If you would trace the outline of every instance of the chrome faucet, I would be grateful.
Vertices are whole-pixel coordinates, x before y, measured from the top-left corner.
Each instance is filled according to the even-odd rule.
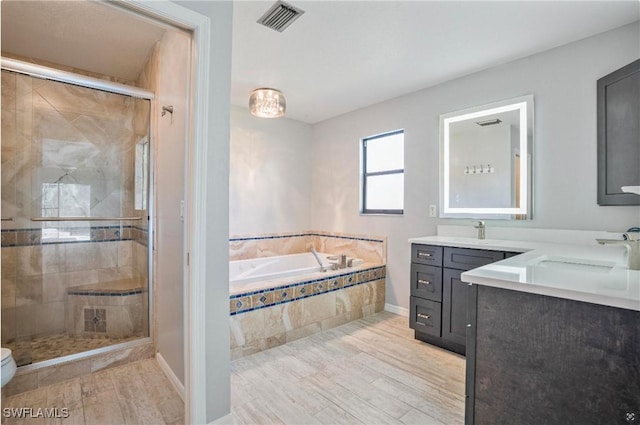
[[[627,248],[628,258],[628,268],[631,270],[640,270],[640,238],[636,239],[632,238],[629,233],[623,233],[625,240],[597,239],[596,240],[600,245],[611,244],[623,245]]]
[[[321,259],[320,259],[318,254],[314,246],[313,248],[312,246],[311,251],[319,265],[321,269],[321,272],[326,272],[326,268],[325,267],[322,263]]]
[[[486,226],[484,221],[478,221],[478,224],[474,226],[478,231],[477,238],[481,240],[484,240],[486,235]]]

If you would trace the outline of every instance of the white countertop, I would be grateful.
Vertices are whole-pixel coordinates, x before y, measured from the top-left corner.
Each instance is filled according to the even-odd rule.
[[[496,287],[633,310],[640,311],[640,271],[628,270],[626,249],[622,246],[607,246],[580,244],[571,244],[489,239],[481,240],[463,237],[431,236],[408,239],[412,243],[467,248],[516,252],[522,252],[523,254],[462,273],[462,280],[469,283]]]

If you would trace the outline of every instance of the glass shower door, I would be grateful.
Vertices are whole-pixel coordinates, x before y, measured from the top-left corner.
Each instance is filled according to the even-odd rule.
[[[148,234],[149,101],[54,81],[40,79],[2,70],[2,77],[2,345],[11,348],[19,365],[29,364],[149,336]],[[146,150],[146,157],[138,152]]]

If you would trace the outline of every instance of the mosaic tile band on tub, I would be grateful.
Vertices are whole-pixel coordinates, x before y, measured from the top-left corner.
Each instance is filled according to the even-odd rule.
[[[380,266],[332,276],[325,278],[309,280],[294,283],[273,288],[268,288],[241,294],[230,295],[230,312],[231,316],[255,310],[310,297],[360,284],[366,283],[385,278],[386,270],[386,266]]]

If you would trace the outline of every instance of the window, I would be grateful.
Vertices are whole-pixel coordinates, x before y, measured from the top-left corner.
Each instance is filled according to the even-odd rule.
[[[403,214],[404,196],[404,130],[391,132],[362,139],[362,173],[361,212],[365,214]]]

